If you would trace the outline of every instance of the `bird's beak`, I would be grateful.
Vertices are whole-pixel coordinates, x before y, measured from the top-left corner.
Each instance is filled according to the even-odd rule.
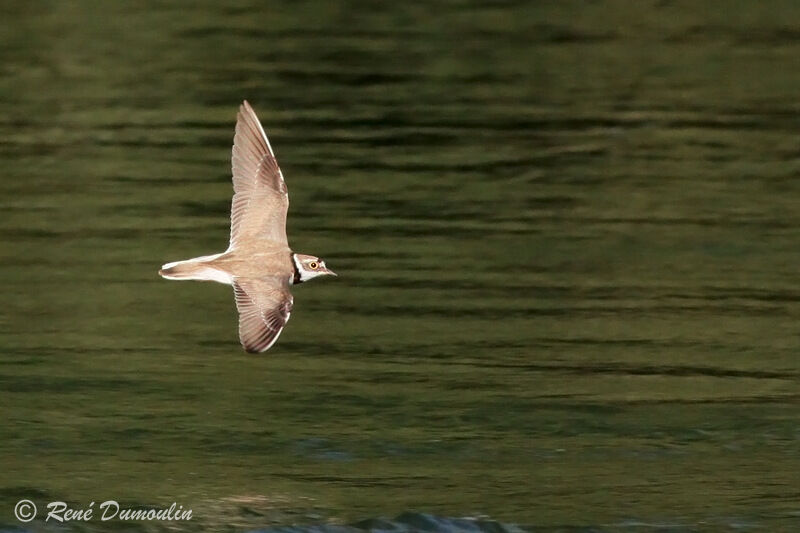
[[[338,275],[330,269],[326,268],[325,271],[326,274],[336,276],[338,277]]]

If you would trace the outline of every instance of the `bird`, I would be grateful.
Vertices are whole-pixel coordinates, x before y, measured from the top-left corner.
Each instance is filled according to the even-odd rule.
[[[234,192],[232,200],[230,238],[228,248],[222,253],[164,264],[158,273],[167,280],[193,280],[218,282],[232,286],[239,319],[239,341],[246,352],[259,353],[269,350],[275,343],[289,320],[293,307],[293,298],[290,287],[321,276],[337,276],[318,256],[296,253],[289,247],[286,229],[286,222],[289,203],[288,189],[267,136],[255,112],[245,99],[238,110],[232,152],[232,179]]]

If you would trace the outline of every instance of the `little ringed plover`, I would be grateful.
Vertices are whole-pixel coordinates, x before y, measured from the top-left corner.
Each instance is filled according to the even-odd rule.
[[[239,109],[232,151],[233,196],[231,212],[231,229],[229,246],[225,252],[164,264],[158,274],[167,279],[213,281],[232,285],[239,318],[239,338],[244,349],[249,352],[264,352],[274,345],[290,317],[293,305],[290,286],[324,275],[335,275],[320,258],[310,255],[294,253],[289,246],[286,231],[286,219],[289,202],[287,186],[268,139],[252,107],[245,100]]]

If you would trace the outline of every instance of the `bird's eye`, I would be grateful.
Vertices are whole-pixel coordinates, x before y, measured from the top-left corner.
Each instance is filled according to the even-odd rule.
[[[318,263],[313,261],[309,263],[309,267],[314,270],[318,268]]]

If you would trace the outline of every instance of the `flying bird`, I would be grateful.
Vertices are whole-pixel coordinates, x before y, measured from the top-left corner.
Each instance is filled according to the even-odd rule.
[[[231,213],[231,229],[229,246],[225,252],[164,264],[158,273],[168,280],[189,280],[212,281],[232,285],[239,318],[239,339],[246,352],[264,352],[274,345],[290,317],[293,306],[293,298],[289,287],[320,276],[336,274],[325,266],[325,262],[316,256],[294,253],[289,246],[286,231],[286,221],[289,202],[287,186],[266,134],[250,104],[245,100],[239,108],[232,152],[233,195]]]

